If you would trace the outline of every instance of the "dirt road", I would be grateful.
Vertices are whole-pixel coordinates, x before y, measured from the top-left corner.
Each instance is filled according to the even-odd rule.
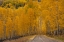
[[[34,39],[27,41],[30,42],[61,42],[61,41],[54,39],[46,36],[40,35],[42,36],[38,35],[40,36],[35,36]]]
[[[53,38],[48,37],[44,35],[34,35],[36,36],[31,36],[20,38],[13,40],[7,40],[2,42],[62,42]]]

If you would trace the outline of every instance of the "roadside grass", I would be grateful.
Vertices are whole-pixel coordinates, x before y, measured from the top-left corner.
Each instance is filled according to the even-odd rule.
[[[47,35],[47,36],[55,39],[60,40],[64,42],[64,35],[52,35],[54,36],[50,35]]]
[[[63,41],[64,41],[64,36],[60,35],[58,36],[53,36],[53,38]]]

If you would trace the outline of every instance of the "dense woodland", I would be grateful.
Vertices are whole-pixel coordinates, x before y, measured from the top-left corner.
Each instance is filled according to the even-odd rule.
[[[1,0],[0,3],[0,40],[9,39],[17,37],[20,37],[30,35],[38,34],[53,35],[64,35],[64,0]]]

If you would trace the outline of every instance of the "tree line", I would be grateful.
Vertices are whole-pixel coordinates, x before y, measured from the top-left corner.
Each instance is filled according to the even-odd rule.
[[[64,2],[63,0],[42,0],[41,2],[35,1],[30,0],[30,1],[25,3],[25,5],[24,4],[20,4],[16,3],[19,1],[15,2],[13,2],[11,3],[11,0],[10,2],[8,1],[4,2],[0,7],[0,40],[7,39],[11,39],[12,38],[25,36],[29,35],[40,34],[44,34],[48,35],[46,34],[51,35],[64,35],[64,9],[63,11],[64,7],[63,1]],[[23,7],[19,5],[24,5]],[[15,4],[11,4],[13,3]]]

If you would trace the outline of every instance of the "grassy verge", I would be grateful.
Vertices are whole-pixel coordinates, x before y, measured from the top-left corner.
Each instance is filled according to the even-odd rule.
[[[57,35],[53,36],[47,35],[48,36],[54,38],[58,40],[60,40],[64,42],[64,35]]]

